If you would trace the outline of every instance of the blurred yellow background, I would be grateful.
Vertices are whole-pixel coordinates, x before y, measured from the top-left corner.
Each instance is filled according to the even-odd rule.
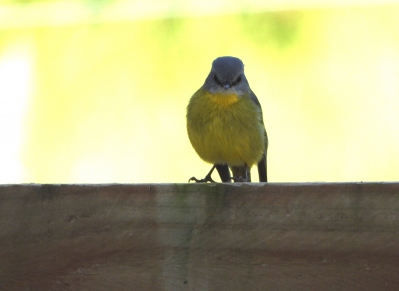
[[[373,5],[372,1],[364,1],[362,6],[351,6],[351,1],[300,1],[186,1],[124,1],[120,0],[22,1],[8,0],[0,3],[0,183],[109,183],[186,182],[192,176],[203,177],[211,167],[200,159],[190,145],[186,132],[185,109],[190,97],[203,83],[215,58],[226,54],[243,59],[249,83],[261,102],[269,138],[268,167],[269,182],[360,181],[394,181],[399,179],[399,4]]]

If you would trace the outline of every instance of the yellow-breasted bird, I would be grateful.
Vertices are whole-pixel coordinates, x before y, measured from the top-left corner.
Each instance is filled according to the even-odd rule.
[[[268,139],[263,120],[261,106],[256,96],[250,88],[244,73],[244,63],[239,59],[234,57],[226,56],[217,58],[213,62],[211,70],[205,81],[204,85],[192,96],[187,107],[187,130],[190,142],[197,153],[204,161],[215,164],[205,178],[199,180],[193,177],[188,181],[205,182],[214,182],[211,177],[212,172],[216,168],[223,183],[233,180],[240,182],[251,182],[250,169],[254,164],[258,164],[259,182],[267,182],[267,157]],[[229,167],[233,174],[231,178]]]

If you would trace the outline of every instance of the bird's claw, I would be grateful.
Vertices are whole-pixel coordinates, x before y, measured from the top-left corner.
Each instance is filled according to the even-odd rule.
[[[215,183],[215,182],[211,177],[207,175],[204,179],[198,179],[194,177],[191,177],[188,181],[188,182],[195,181],[197,183],[206,183],[208,182]]]
[[[249,180],[246,178],[244,178],[240,176],[241,177],[236,178],[238,177],[231,177],[230,179],[234,182],[246,182]]]

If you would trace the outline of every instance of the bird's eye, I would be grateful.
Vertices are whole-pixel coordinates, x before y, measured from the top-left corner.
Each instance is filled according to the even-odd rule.
[[[242,78],[241,79],[241,74],[233,83],[233,85],[236,85],[241,82]]]
[[[219,85],[221,85],[221,81],[219,79],[216,74],[213,74],[213,78],[215,82]]]

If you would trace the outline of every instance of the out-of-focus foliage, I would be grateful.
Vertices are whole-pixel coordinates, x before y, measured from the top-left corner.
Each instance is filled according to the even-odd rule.
[[[251,87],[261,102],[270,141],[269,156],[269,181],[310,181],[397,180],[399,153],[399,38],[399,5],[288,11],[269,11],[183,15],[172,9],[164,11],[164,17],[124,17],[118,18],[117,1],[77,1],[89,10],[57,12],[49,8],[56,16],[47,15],[37,20],[24,19],[9,26],[0,24],[0,126],[4,140],[0,153],[0,171],[4,173],[0,182],[44,182],[48,183],[107,182],[185,182],[192,176],[205,175],[210,166],[201,161],[192,148],[186,135],[185,122],[185,108],[191,95],[202,85],[214,58],[223,55],[233,55],[242,58]]]

